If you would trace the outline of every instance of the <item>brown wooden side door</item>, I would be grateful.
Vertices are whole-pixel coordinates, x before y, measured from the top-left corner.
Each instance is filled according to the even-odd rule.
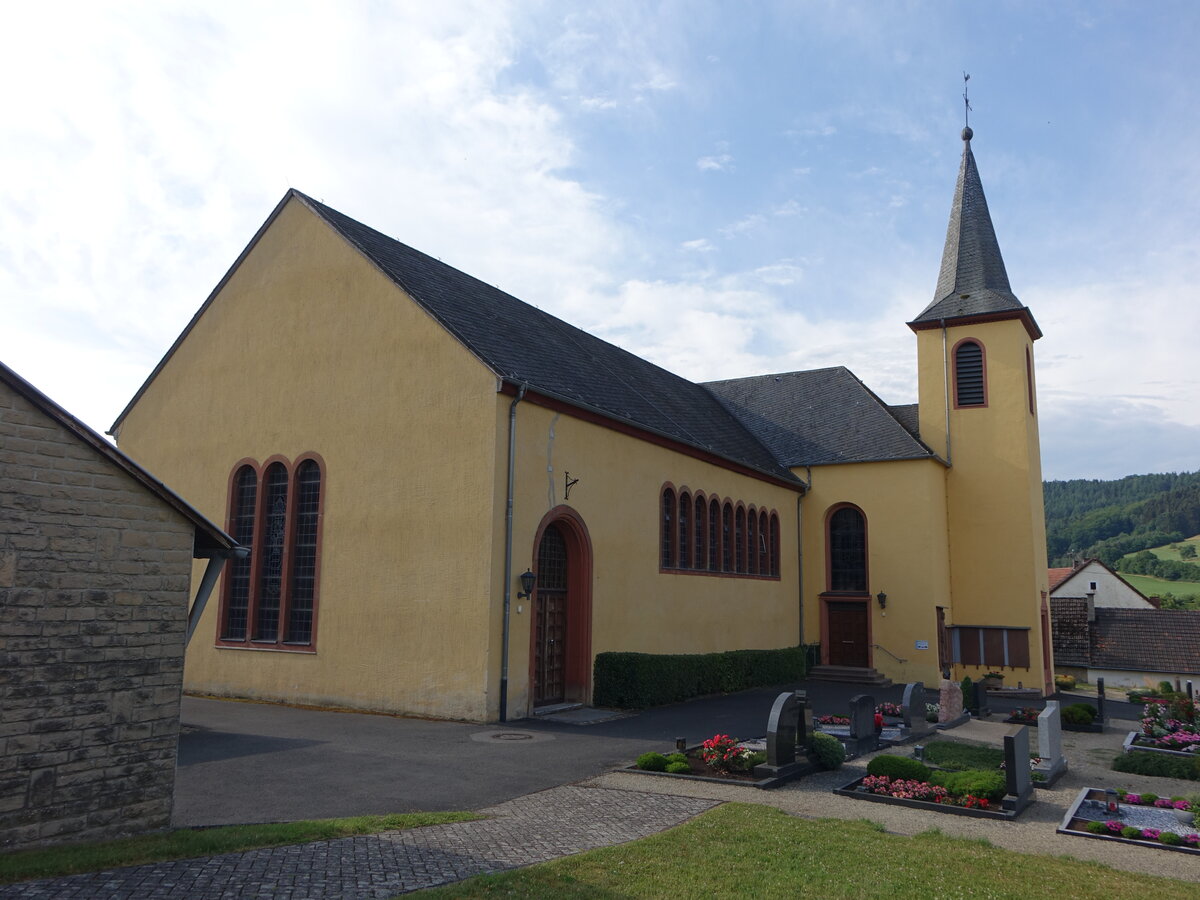
[[[536,587],[534,693],[534,706],[541,706],[564,702],[566,689],[568,583],[567,574],[567,548],[562,533],[556,525],[551,524],[546,528],[539,546]]]
[[[834,601],[828,603],[827,611],[828,619],[828,637],[829,641],[828,656],[829,664],[865,668],[869,666],[867,631],[868,604],[864,603]]]

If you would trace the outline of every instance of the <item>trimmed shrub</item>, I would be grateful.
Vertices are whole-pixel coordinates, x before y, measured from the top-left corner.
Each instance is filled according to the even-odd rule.
[[[1200,755],[1192,759],[1145,752],[1119,753],[1114,759],[1112,767],[1116,771],[1140,775],[1193,780],[1200,780]]]
[[[1062,721],[1067,724],[1084,725],[1091,725],[1098,714],[1096,707],[1086,703],[1078,703],[1066,706],[1061,710]]]
[[[687,761],[673,761],[667,764],[665,771],[669,773],[678,774],[691,774],[691,767]]]
[[[635,709],[663,705],[709,694],[726,693],[804,679],[806,648],[801,646],[774,650],[742,650],[705,654],[681,654],[675,655],[616,652],[598,653],[594,666],[593,702],[597,706]]]
[[[649,771],[665,771],[669,764],[666,756],[660,753],[654,752],[650,752],[642,754],[638,757],[636,762],[637,768]]]
[[[1054,677],[1055,686],[1060,690],[1073,690],[1077,685],[1077,681],[1074,676],[1061,674]]]
[[[1130,839],[1142,839],[1141,829],[1134,826],[1126,826],[1121,829],[1121,836]]]
[[[921,781],[928,781],[930,777],[930,769],[919,761],[911,758],[888,754],[881,754],[871,759],[868,764],[867,771],[869,775],[890,777],[888,778]]]
[[[945,787],[951,794],[958,795],[970,794],[977,797],[984,798],[994,803],[1001,801],[1006,791],[1006,782],[1003,773],[993,771],[970,770],[959,772],[933,772],[930,778],[931,783]]]
[[[971,677],[967,676],[962,679],[961,685],[964,709],[969,710],[974,707],[974,699],[975,695],[973,689],[973,683]]]
[[[665,755],[669,763],[678,762],[688,763],[687,755],[678,751]]]
[[[1087,831],[1093,834],[1106,834],[1108,830],[1104,823],[1097,821],[1089,821],[1085,827]]]
[[[842,744],[834,737],[820,732],[815,732],[810,737],[810,753],[824,769],[833,770],[839,768],[845,760],[845,750]]]
[[[1182,844],[1182,838],[1176,833],[1168,831],[1164,831],[1160,833],[1159,840],[1164,844],[1170,846],[1178,846]]]

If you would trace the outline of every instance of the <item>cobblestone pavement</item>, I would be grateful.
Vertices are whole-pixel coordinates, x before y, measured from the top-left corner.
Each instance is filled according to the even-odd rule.
[[[106,871],[98,873],[0,886],[0,900],[230,900],[234,898],[269,898],[275,900],[386,898],[410,891],[457,881],[478,874],[500,871],[640,838],[686,821],[721,802],[712,799],[593,787],[565,786],[521,797],[479,811],[488,819]]]

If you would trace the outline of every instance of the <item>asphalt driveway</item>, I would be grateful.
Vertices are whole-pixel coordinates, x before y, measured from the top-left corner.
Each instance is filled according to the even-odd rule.
[[[781,690],[805,687],[817,713],[843,713],[852,695],[869,692],[879,701],[900,702],[903,686],[867,690],[858,685],[811,682],[698,699],[606,721],[578,724],[587,716],[517,720],[503,725],[483,725],[184,697],[174,817],[177,826],[267,822],[395,812],[477,809],[550,788],[590,778],[629,762],[648,750],[669,751],[680,736],[691,745],[720,732],[744,738],[763,736],[772,702]]]

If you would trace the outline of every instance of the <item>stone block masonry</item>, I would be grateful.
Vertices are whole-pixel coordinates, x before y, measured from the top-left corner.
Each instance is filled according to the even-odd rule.
[[[73,433],[0,382],[0,851],[66,840],[100,839],[166,827],[170,823],[178,734],[184,641],[195,528],[184,517]]]

